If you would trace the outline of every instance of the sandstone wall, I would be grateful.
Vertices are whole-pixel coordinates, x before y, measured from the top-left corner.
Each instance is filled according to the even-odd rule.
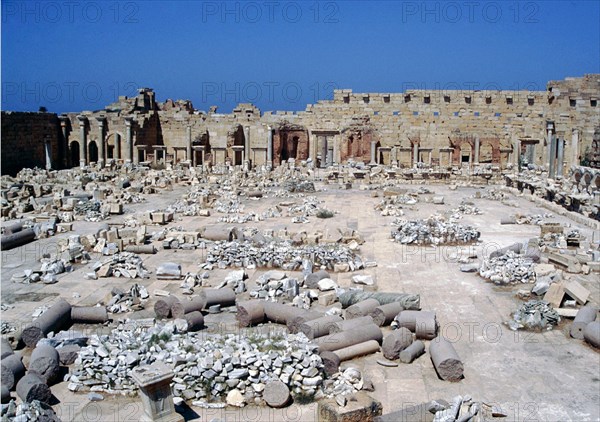
[[[2,136],[1,141],[1,158],[2,174],[14,175],[24,167],[37,167],[44,168],[46,163],[44,143],[47,138],[51,145],[51,155],[53,163],[58,163],[60,152],[59,148],[60,128],[60,123],[56,115],[51,113],[19,112],[2,112],[1,117]]]

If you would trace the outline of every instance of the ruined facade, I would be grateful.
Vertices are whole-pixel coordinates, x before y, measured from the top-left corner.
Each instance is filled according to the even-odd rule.
[[[548,82],[546,91],[463,91],[411,90],[400,93],[355,93],[350,90],[335,90],[333,100],[311,104],[302,112],[262,112],[252,104],[240,104],[229,114],[216,113],[216,106],[207,112],[196,111],[187,100],[156,102],[152,89],[143,88],[135,98],[120,97],[118,101],[97,112],[68,113],[60,116],[49,113],[2,113],[2,173],[14,173],[21,168],[35,165],[44,167],[48,155],[51,168],[64,168],[112,159],[125,161],[159,163],[189,161],[193,166],[223,164],[273,167],[291,158],[299,160],[312,159],[321,167],[350,161],[373,162],[405,168],[421,165],[442,168],[488,164],[500,169],[519,164],[537,164],[549,169],[551,177],[563,175],[573,165],[598,166],[600,139],[600,74],[589,74],[582,77]]]

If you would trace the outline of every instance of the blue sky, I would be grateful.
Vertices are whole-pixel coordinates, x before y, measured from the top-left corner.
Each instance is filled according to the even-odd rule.
[[[407,89],[545,89],[546,81],[600,72],[600,1],[568,2],[531,1],[519,2],[487,1],[426,2],[418,1],[386,2],[332,1],[319,2],[275,1],[238,2],[76,1],[23,2],[2,0],[2,110],[35,111],[42,105],[52,112],[60,112],[101,109],[121,95],[134,95],[138,87],[154,87],[157,99],[191,99],[196,109],[207,110],[210,105],[218,105],[219,111],[228,112],[239,102],[253,102],[262,110],[301,110],[320,99],[331,99],[333,88],[349,88],[357,92],[399,92]]]

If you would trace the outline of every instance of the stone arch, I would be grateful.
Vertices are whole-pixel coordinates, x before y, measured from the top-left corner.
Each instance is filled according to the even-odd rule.
[[[122,133],[118,131],[113,131],[106,134],[105,139],[106,153],[107,159],[120,159],[122,156],[123,148],[122,144],[124,139],[124,137]]]

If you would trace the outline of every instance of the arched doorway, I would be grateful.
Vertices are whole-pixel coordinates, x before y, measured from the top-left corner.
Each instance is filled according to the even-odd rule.
[[[89,150],[89,162],[98,162],[98,147],[96,141],[91,141],[88,146]]]
[[[80,159],[80,146],[78,141],[74,141],[70,143],[71,163],[74,167],[75,166],[79,165]]]
[[[119,133],[114,133],[108,134],[105,141],[106,143],[106,151],[107,159],[117,159],[121,158],[121,154],[120,137]]]

